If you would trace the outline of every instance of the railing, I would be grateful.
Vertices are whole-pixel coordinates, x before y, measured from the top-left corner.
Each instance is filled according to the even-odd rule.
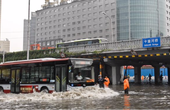
[[[82,51],[91,52],[104,50],[115,51],[119,51],[133,49],[143,49],[142,46],[142,39],[137,39],[139,40],[123,41],[119,41],[110,43],[94,44],[90,45],[76,46],[72,46],[67,48],[67,51],[72,52],[80,52]],[[170,47],[170,36],[168,37],[161,37],[161,48],[164,47]]]

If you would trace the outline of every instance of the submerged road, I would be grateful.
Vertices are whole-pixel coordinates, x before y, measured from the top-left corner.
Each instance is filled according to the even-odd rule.
[[[97,87],[75,88],[77,89],[70,90],[69,92],[63,93],[62,92],[58,93],[48,94],[44,93],[22,94],[5,94],[1,93],[0,95],[0,99],[1,103],[0,109],[53,109],[169,109],[170,107],[170,89],[169,85],[163,84],[157,85],[144,83],[140,85],[136,85],[132,83],[130,83],[130,87],[129,94],[128,96],[124,95],[123,86],[124,85],[120,85],[110,86],[110,89],[101,89]]]

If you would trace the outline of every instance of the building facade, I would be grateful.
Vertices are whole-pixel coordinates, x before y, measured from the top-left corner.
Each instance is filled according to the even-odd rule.
[[[167,35],[165,36],[170,36],[170,0],[165,0],[166,2],[166,26],[167,30],[165,31],[167,31]]]
[[[31,24],[31,37],[30,44],[40,44],[42,48],[45,47],[56,47],[57,43],[88,38],[107,38],[109,42],[115,41],[130,40],[145,38],[160,36],[166,36],[170,35],[170,0],[75,0],[72,3],[66,3],[66,2],[51,6],[50,3],[46,3],[42,9],[35,12],[34,17],[30,20],[34,19],[32,23],[34,23],[37,25]],[[27,43],[24,43],[25,46]]]
[[[36,32],[36,14],[37,13],[33,12],[31,14],[30,27],[30,31],[29,29],[30,33],[29,35],[30,39],[30,45],[33,44],[37,43],[35,42],[36,34],[35,36]],[[24,29],[23,36],[23,50],[26,51],[28,47],[28,20],[25,19],[24,22],[24,27],[23,31]]]
[[[70,3],[61,4],[53,7],[49,7],[36,11],[36,17],[35,42],[41,45],[42,49],[44,47],[56,47],[57,42],[58,43],[63,42],[88,38],[106,38],[111,42],[114,36],[114,39],[118,38],[117,37],[116,32],[116,4],[115,0],[80,0]],[[112,20],[109,19],[111,18]],[[111,29],[112,26],[112,31]]]
[[[118,41],[125,40],[129,40],[145,38],[160,36],[165,36],[167,35],[166,24],[166,1],[164,0],[117,0],[117,28],[118,32],[117,33],[118,37]]]

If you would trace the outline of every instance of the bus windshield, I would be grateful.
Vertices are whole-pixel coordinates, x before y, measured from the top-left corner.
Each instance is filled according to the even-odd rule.
[[[94,68],[95,67],[91,66],[93,61],[88,59],[89,60],[72,60],[72,64],[73,65],[69,66],[69,70],[68,75],[69,73],[69,83],[74,84],[78,83],[76,84],[84,83],[84,84],[88,82],[93,82],[94,84]]]

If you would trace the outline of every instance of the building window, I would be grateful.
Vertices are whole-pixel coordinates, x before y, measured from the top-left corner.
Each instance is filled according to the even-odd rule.
[[[72,37],[75,37],[75,34],[72,34]]]
[[[68,34],[67,37],[70,37],[70,34]]]
[[[63,33],[64,32],[67,30],[63,29]]]
[[[96,34],[97,32],[97,30],[96,30],[92,33]]]
[[[90,25],[88,25],[88,28],[92,28],[92,26]]]
[[[108,32],[110,30],[108,29],[107,28],[105,32]]]
[[[77,30],[80,30],[82,28],[78,27],[77,26]]]
[[[102,23],[98,25],[101,27],[104,25]]]
[[[86,24],[86,20],[83,20],[83,24]]]
[[[83,14],[82,16],[83,18],[86,17],[86,14]]]
[[[94,5],[93,10],[96,10],[97,8],[97,6],[95,6]]]
[[[97,18],[94,18],[93,21],[96,22],[97,20]]]
[[[97,26],[97,24],[94,24],[93,27],[96,28]]]
[[[86,26],[83,26],[83,29],[86,29]]]
[[[100,17],[99,20],[102,21],[102,17]]]
[[[75,25],[77,23],[73,22],[72,21],[72,25]]]
[[[76,34],[79,36],[82,34],[80,33]]]
[[[100,33],[104,32],[102,31],[104,30],[99,30]]]
[[[72,31],[75,31],[75,28],[72,28]]]
[[[85,33],[87,32],[83,32],[83,35],[87,34]]]
[[[105,26],[109,26],[109,25],[108,21],[106,24],[105,22]]]
[[[109,35],[106,35],[107,40],[109,37]]]
[[[89,19],[88,22],[89,24],[91,21],[91,19]]]

